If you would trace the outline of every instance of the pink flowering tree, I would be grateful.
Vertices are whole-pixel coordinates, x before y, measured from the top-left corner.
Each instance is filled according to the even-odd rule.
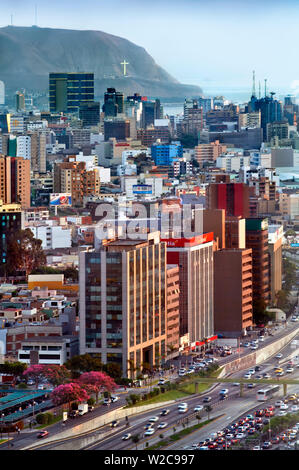
[[[34,380],[36,382],[36,386],[41,379],[47,379],[51,384],[55,385],[59,385],[69,380],[70,376],[70,372],[66,368],[65,366],[53,365],[45,365],[37,364],[31,366],[24,371],[23,375]]]
[[[91,397],[86,390],[86,389],[82,387],[79,383],[73,382],[68,383],[60,385],[53,390],[50,397],[54,405],[57,406],[63,404],[68,403],[69,407],[74,400],[79,402],[86,401]]]
[[[98,402],[98,397],[99,393],[107,392],[112,393],[117,387],[115,381],[109,376],[103,372],[95,371],[86,372],[81,375],[78,381],[89,393],[95,393],[96,397],[96,402]]]

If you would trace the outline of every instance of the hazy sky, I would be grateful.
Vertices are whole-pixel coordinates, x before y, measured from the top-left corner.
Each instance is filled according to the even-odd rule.
[[[299,88],[299,63],[298,59],[299,35],[299,0],[127,0],[0,0],[0,26],[5,26],[11,23],[11,15],[15,26],[30,26],[35,23],[35,4],[37,8],[37,24],[41,27],[53,27],[73,29],[94,29],[121,36],[143,47],[152,55],[156,62],[183,83],[197,84],[206,87],[216,86],[222,88],[251,86],[252,71],[256,70],[256,79],[264,85],[264,78],[268,79],[269,90]]]

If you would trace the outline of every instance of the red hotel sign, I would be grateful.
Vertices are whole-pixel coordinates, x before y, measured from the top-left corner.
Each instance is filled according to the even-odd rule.
[[[190,246],[194,246],[210,242],[214,241],[213,240],[213,232],[209,232],[202,235],[197,236],[189,238],[179,238],[175,239],[173,238],[165,239],[161,239],[161,241],[166,242],[168,248],[178,248],[185,247],[186,245]]]

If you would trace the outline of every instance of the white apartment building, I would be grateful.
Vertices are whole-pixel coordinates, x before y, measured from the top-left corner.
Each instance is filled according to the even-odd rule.
[[[39,225],[35,226],[28,226],[33,233],[35,238],[42,240],[42,249],[46,250],[58,248],[70,248],[71,246],[72,238],[71,233],[71,229],[65,228],[60,226]]]
[[[22,157],[27,159],[31,159],[31,137],[26,135],[22,135],[17,137],[17,157]]]

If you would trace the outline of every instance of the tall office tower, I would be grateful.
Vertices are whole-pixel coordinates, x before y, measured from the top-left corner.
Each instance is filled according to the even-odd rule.
[[[19,230],[24,228],[24,212],[22,212],[20,204],[4,204],[0,199],[0,221],[1,219],[0,228],[0,275],[5,275],[7,259],[7,243],[9,236],[15,233]]]
[[[215,333],[225,335],[225,337],[239,337],[243,334],[245,330],[253,325],[252,294],[252,249],[226,249],[214,252],[214,317]]]
[[[268,243],[269,253],[270,275],[270,279],[271,301],[273,304],[276,300],[276,295],[282,288],[282,245],[283,233],[284,233],[282,225],[268,225]]]
[[[118,113],[119,114],[125,113],[124,112],[124,96],[122,92],[117,92],[115,88],[108,88],[106,92],[104,94],[104,103],[102,109],[105,114],[105,117],[116,117]]]
[[[156,101],[143,101],[142,110],[141,122],[141,126],[144,130],[145,129],[149,126],[154,125],[155,120],[158,119],[162,119],[163,117],[163,109],[162,107],[159,99],[154,100]]]
[[[49,105],[51,113],[61,112],[66,113],[78,113],[81,104],[94,102],[94,73],[49,73]]]
[[[31,140],[31,170],[35,172],[42,173],[46,173],[46,154],[47,156],[46,149],[46,133],[42,131],[36,131],[30,134]]]
[[[202,212],[203,233],[213,232],[214,236],[214,240],[216,241],[218,249],[223,249],[226,247],[225,216],[225,210],[221,209],[204,209]]]
[[[80,103],[79,114],[80,121],[81,119],[83,123],[83,127],[87,127],[96,126],[99,124],[100,120],[100,103],[98,102],[94,102],[92,103]]]
[[[240,216],[243,218],[249,217],[249,188],[246,184],[242,183],[210,183],[207,189],[207,197],[206,197],[208,209],[225,209],[226,215],[233,216]]]
[[[16,91],[16,111],[19,112],[25,111],[26,106],[25,105],[25,97],[24,93],[18,91],[17,93]]]
[[[196,103],[195,101],[192,108],[187,107],[186,110],[184,107],[184,121],[186,132],[188,135],[192,135],[196,137],[198,136],[200,132],[203,128],[203,110],[200,106],[199,108],[197,101]]]
[[[97,252],[81,252],[79,260],[80,308],[80,354],[100,354],[102,364],[117,363],[122,367],[123,376],[134,375],[130,368],[130,363],[137,367],[143,364],[158,365],[165,360],[166,352],[166,311],[167,307],[166,260],[166,248],[165,243],[160,242],[159,232],[148,234],[148,238],[144,240],[121,240],[109,241]]]
[[[31,159],[31,137],[28,135],[20,135],[22,136],[17,136],[17,145],[16,156],[25,158],[26,159]]]
[[[8,113],[4,113],[6,114],[0,114],[0,130],[2,134],[6,134],[10,132],[10,121],[11,115]]]
[[[216,140],[217,141],[206,144],[200,144],[195,147],[195,158],[200,165],[201,165],[205,162],[215,162],[217,159],[221,154],[226,152],[227,146],[223,144],[221,144]]]
[[[225,247],[229,249],[244,249],[246,246],[246,228],[245,219],[240,216],[226,216],[225,221]]]
[[[246,219],[246,248],[252,248],[252,261],[253,283],[253,303],[254,309],[263,301],[268,304],[270,297],[269,263],[268,244],[268,220],[261,218],[253,218],[249,219]]]
[[[261,113],[261,126],[263,130],[263,136],[264,142],[267,138],[267,124],[272,122],[281,121],[283,116],[282,103],[274,98],[275,93],[271,93],[270,97],[265,94],[265,97],[258,99],[256,97],[252,97],[250,102],[248,104],[248,108],[249,112],[253,112],[260,111]]]
[[[206,98],[200,97],[198,100],[198,106],[202,108],[204,114],[213,109],[214,104],[213,103],[213,98]]]
[[[179,300],[180,296],[179,277],[179,265],[167,265],[167,271],[166,275],[167,281],[167,318],[166,325],[167,323],[166,332],[167,332],[166,345],[167,357],[169,358],[177,356],[180,344],[180,319]]]
[[[168,264],[176,264],[179,266],[180,282],[180,336],[189,334],[189,342],[194,343],[213,336],[214,330],[214,307],[213,278],[214,274],[213,259],[213,233],[207,233],[190,239],[180,238],[169,238],[165,239],[167,246],[167,260]]]
[[[21,205],[22,209],[30,207],[30,161],[21,157],[8,157],[0,156],[0,179],[1,183],[0,190],[0,200],[2,200],[4,204],[8,204],[17,203]]]
[[[5,85],[3,81],[0,81],[0,106],[5,104]]]
[[[109,141],[110,138],[115,138],[119,141],[125,141],[126,139],[130,137],[130,122],[128,119],[112,118],[105,118],[104,123],[104,137],[105,141]]]

